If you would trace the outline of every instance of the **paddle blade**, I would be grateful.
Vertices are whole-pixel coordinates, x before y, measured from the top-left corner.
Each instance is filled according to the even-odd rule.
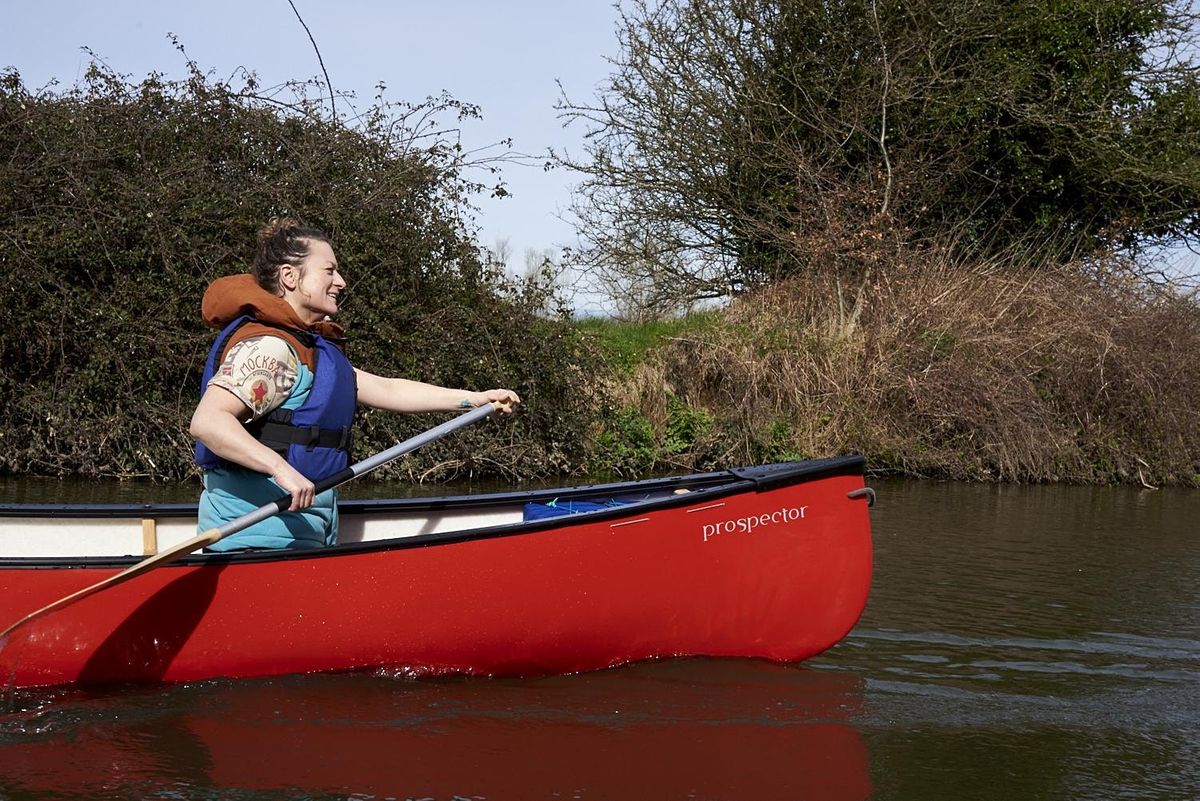
[[[177,560],[198,549],[217,541],[221,536],[219,529],[214,528],[156,554],[116,574],[55,601],[27,615],[0,632],[0,644],[6,643],[9,635],[26,624],[49,613],[74,603],[90,595],[125,582],[148,571]]]

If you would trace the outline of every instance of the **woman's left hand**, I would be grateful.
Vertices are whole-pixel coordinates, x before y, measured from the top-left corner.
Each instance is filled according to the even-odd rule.
[[[473,406],[478,407],[488,403],[497,404],[498,411],[503,414],[512,414],[521,401],[517,393],[507,389],[492,389],[486,391],[472,393],[471,399]]]

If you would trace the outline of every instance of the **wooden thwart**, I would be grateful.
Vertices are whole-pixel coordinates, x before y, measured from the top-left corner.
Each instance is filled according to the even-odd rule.
[[[148,556],[158,553],[157,530],[157,523],[155,518],[144,518],[142,522],[143,555]]]

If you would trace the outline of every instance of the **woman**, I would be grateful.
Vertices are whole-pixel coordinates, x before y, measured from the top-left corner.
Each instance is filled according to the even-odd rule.
[[[491,402],[505,403],[502,411],[510,414],[521,399],[507,388],[476,392],[446,388],[399,378],[385,378],[353,367],[341,351],[341,328],[329,319],[338,312],[337,297],[346,286],[327,235],[289,219],[274,221],[260,232],[258,250],[251,273],[220,278],[207,289],[201,307],[206,324],[224,329],[211,349],[205,368],[202,396],[191,420],[190,433],[197,440],[196,459],[205,472],[198,531],[210,530],[289,493],[293,498],[289,510],[216,542],[207,550],[224,551],[269,548],[315,548],[335,543],[337,528],[336,490],[315,494],[315,483],[347,466],[353,416],[357,405],[405,413],[467,409]]]

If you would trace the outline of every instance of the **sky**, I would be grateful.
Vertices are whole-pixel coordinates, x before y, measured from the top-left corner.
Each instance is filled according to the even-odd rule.
[[[610,70],[606,58],[616,56],[615,11],[610,0],[446,0],[442,2],[363,0],[292,0],[314,38],[335,91],[357,93],[359,109],[367,108],[380,81],[387,86],[386,99],[416,102],[443,91],[482,108],[483,120],[465,122],[461,141],[470,150],[511,138],[514,151],[543,155],[548,148],[582,153],[583,129],[577,124],[565,128],[554,106],[560,95],[557,80],[574,101],[591,99]],[[287,0],[101,0],[34,0],[4,4],[5,25],[0,26],[0,67],[16,67],[28,88],[38,88],[54,78],[67,88],[81,78],[90,61],[86,46],[116,71],[136,81],[157,70],[170,78],[185,75],[185,60],[167,37],[172,32],[202,70],[227,79],[241,66],[257,73],[263,86],[322,75],[312,44]],[[574,244],[574,228],[565,218],[577,174],[507,163],[501,170],[511,197],[500,200],[478,197],[479,244],[494,249],[500,240],[507,240],[512,269],[523,270],[525,252]]]

